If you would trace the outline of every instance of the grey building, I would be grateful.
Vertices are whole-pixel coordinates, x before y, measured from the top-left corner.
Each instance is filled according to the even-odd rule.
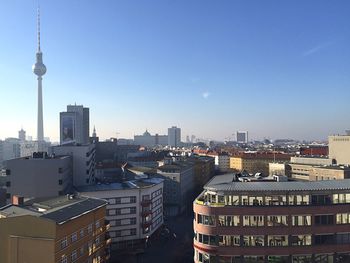
[[[151,147],[159,145],[165,146],[168,145],[168,136],[166,135],[158,135],[160,134],[151,135],[147,130],[141,135],[134,135],[134,143],[139,145],[147,147]]]
[[[60,112],[60,143],[62,144],[74,142],[80,144],[89,144],[89,108],[83,107],[83,105],[67,105],[67,112]]]
[[[17,158],[5,161],[4,170],[6,177],[7,200],[10,201],[13,195],[20,195],[26,197],[33,197],[35,198],[64,195],[72,191],[72,160],[70,156],[49,156],[45,153],[34,153],[32,157]]]
[[[192,200],[191,198],[192,192],[194,188],[194,165],[183,162],[175,162],[177,163],[167,164],[160,166],[157,170],[157,175],[164,179],[164,196],[165,214],[170,216],[179,214],[185,211],[188,200]]]
[[[248,132],[246,131],[237,131],[236,134],[236,139],[238,143],[247,143],[248,141]]]
[[[95,143],[96,147],[96,162],[101,162],[106,161],[118,163],[122,163],[127,161],[127,157],[128,153],[133,153],[138,151],[140,147],[139,145],[119,145],[117,141],[118,140],[112,140],[110,141],[105,141],[101,142],[101,141]]]
[[[73,186],[79,186],[90,185],[95,183],[95,164],[96,166],[95,157],[95,145],[93,144],[86,145],[70,144],[64,144],[66,145],[54,146],[51,149],[52,154],[57,155],[67,155],[72,157],[73,177]]]
[[[175,126],[170,127],[172,128],[168,128],[168,145],[172,147],[180,147],[181,145],[181,129]]]

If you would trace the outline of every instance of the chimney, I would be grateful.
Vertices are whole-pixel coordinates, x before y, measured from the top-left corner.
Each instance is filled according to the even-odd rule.
[[[23,196],[13,195],[12,198],[12,203],[13,205],[22,206],[24,205],[24,198]]]

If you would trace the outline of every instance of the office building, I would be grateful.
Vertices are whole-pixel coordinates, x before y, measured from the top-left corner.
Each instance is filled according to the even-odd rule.
[[[234,182],[234,173],[215,177],[204,187],[204,191],[194,200],[193,207],[195,215],[194,228],[194,248],[195,252],[194,261],[203,263],[218,262],[228,263],[235,262],[255,262],[259,263],[274,262],[350,262],[350,212],[350,179],[310,182]]]
[[[74,142],[78,144],[89,144],[89,108],[87,108],[82,105],[67,105],[67,112],[60,112],[60,143],[63,144],[70,143]]]
[[[38,198],[43,197],[50,197],[67,194],[72,192],[72,160],[70,156],[48,156],[46,153],[41,152],[37,153],[34,153],[32,157],[27,157],[12,159],[5,162],[4,166],[6,177],[7,200],[10,201],[12,196],[19,195],[26,197]]]
[[[110,239],[106,232],[108,226],[105,222],[106,204],[105,200],[70,196],[65,196],[56,198],[38,199],[26,201],[21,197],[13,196],[13,203],[4,207],[0,208],[0,262],[5,263],[15,262],[22,263],[36,263],[40,262],[51,263],[63,263],[74,262],[78,263],[93,262],[106,262],[109,258],[109,249]]]
[[[20,131],[18,131],[18,138],[20,142],[22,142],[26,141],[26,132],[22,127]]]
[[[305,156],[301,157],[291,157],[290,163],[288,165],[289,169],[287,170],[286,171],[286,175],[290,178],[297,180],[305,181],[309,181],[310,180],[309,176],[311,171],[313,167],[322,166],[330,166],[334,164],[335,164],[335,160],[330,159],[325,157],[312,157]]]
[[[71,156],[72,160],[73,174],[73,186],[79,186],[90,185],[95,183],[95,167],[96,163],[95,158],[95,144],[84,145],[80,145],[72,143],[73,144],[67,144],[56,146],[51,147],[52,154],[57,156],[66,155]]]
[[[147,178],[147,176],[136,177],[128,178],[119,182],[114,182],[106,184],[103,183],[98,185],[79,187],[77,189],[80,194],[85,196],[104,199],[108,201],[106,218],[110,223],[110,228],[108,232],[112,240],[111,246],[112,250],[120,250],[124,251],[128,249],[144,248],[146,240],[163,224],[163,180],[159,178]]]
[[[236,133],[236,137],[237,143],[248,143],[248,131],[237,131]]]
[[[170,128],[168,128],[168,145],[171,147],[180,147],[181,145],[181,129],[176,127],[177,126],[173,126]]]

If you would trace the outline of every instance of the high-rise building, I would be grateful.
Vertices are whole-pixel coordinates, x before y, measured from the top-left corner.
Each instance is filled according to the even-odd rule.
[[[67,112],[60,112],[60,143],[63,144],[74,142],[80,144],[89,144],[89,108],[86,108],[81,105],[67,105]]]
[[[248,131],[237,131],[236,134],[236,139],[238,143],[247,143],[248,141]]]
[[[21,128],[21,129],[18,133],[18,139],[22,142],[26,141],[26,131]]]
[[[172,128],[168,128],[168,145],[172,147],[180,147],[181,145],[181,129],[175,126],[170,127]]]
[[[38,86],[38,107],[37,128],[37,138],[38,142],[43,142],[44,140],[43,116],[43,111],[42,90],[42,77],[46,72],[46,67],[43,63],[43,53],[41,52],[40,39],[40,11],[38,8],[37,27],[38,47],[36,55],[36,62],[32,67],[33,72],[36,76],[37,74]]]

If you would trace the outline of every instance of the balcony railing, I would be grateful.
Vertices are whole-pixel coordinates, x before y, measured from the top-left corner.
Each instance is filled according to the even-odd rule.
[[[105,227],[107,231],[110,229],[110,221],[106,219],[105,222]]]
[[[107,233],[106,232],[105,237],[106,245],[109,245],[112,241],[112,240],[109,234]]]

